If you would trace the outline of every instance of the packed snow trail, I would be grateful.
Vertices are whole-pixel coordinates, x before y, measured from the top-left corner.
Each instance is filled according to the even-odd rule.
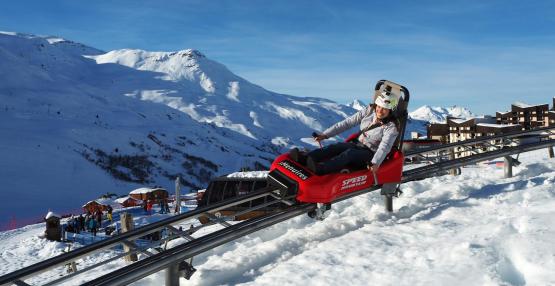
[[[555,235],[555,222],[551,219],[555,213],[555,159],[547,159],[545,149],[520,155],[522,164],[514,169],[515,177],[503,179],[503,169],[490,165],[478,165],[464,168],[461,176],[445,176],[407,183],[402,186],[404,194],[394,201],[395,212],[391,214],[384,213],[382,197],[376,192],[353,198],[334,205],[328,218],[323,221],[315,221],[305,216],[295,218],[214,249],[194,258],[194,265],[198,270],[189,281],[181,280],[182,285],[301,285],[334,285],[338,284],[363,285],[375,284],[392,285],[555,285],[555,248],[551,245]],[[62,248],[58,242],[46,242],[36,237],[44,228],[40,224],[9,232],[0,233],[1,273],[6,273],[60,253]],[[87,281],[113,268],[125,265],[122,260],[101,267],[97,273],[86,274],[65,284],[70,285]],[[159,272],[132,285],[158,285],[163,283],[165,272]],[[88,258],[89,261],[106,259],[110,254],[104,253]]]
[[[186,285],[218,285],[222,284],[269,285],[372,285],[544,285],[555,284],[555,249],[551,243],[555,237],[555,222],[551,219],[555,213],[555,160],[546,159],[546,150],[540,150],[519,156],[524,163],[515,169],[515,178],[503,179],[503,169],[485,165],[464,168],[461,177],[446,176],[408,183],[403,186],[404,195],[393,202],[398,209],[392,214],[384,214],[382,197],[376,192],[358,197],[334,205],[330,216],[321,223],[305,217],[296,218],[221,247],[194,259],[198,271]],[[164,277],[157,274],[135,284],[151,285]]]

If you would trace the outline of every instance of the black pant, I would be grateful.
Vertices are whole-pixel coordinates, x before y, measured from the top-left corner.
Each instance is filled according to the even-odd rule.
[[[367,163],[370,162],[374,154],[369,148],[352,143],[335,143],[309,152],[307,156],[311,158],[317,163],[317,173],[322,174],[334,173],[348,167],[359,168],[361,169],[366,167]]]

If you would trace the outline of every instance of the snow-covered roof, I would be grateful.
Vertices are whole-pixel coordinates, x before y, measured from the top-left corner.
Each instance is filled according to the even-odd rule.
[[[127,196],[125,197],[119,198],[113,201],[120,204],[122,204],[126,201],[128,200],[132,200],[138,202],[138,203],[142,203],[142,200],[137,199]]]
[[[496,128],[502,128],[518,126],[520,125],[510,124],[500,124],[482,123],[478,123],[477,126],[489,127]]]
[[[520,102],[516,102],[512,104],[512,105],[522,108],[528,108],[533,107],[547,105],[545,104],[541,104],[531,105],[526,103]]]
[[[532,107],[531,105],[521,102],[514,102],[512,105],[522,108],[525,108]]]
[[[144,194],[157,190],[164,190],[160,188],[151,188],[143,187],[134,190],[129,193],[130,194]]]
[[[237,172],[229,174],[225,177],[230,178],[266,178],[268,174],[268,171],[251,171],[247,172]]]
[[[83,208],[87,206],[89,204],[94,202],[95,203],[106,206],[110,206],[114,207],[115,206],[119,206],[119,203],[115,202],[114,200],[101,198],[102,199],[100,199],[89,201],[82,206]]]
[[[469,121],[473,119],[448,119],[452,122],[457,124],[461,124]]]
[[[198,195],[197,193],[189,193],[184,195],[181,197],[187,199],[193,200],[191,199],[196,199]]]
[[[45,217],[46,221],[47,220],[52,217],[62,218],[61,217],[61,216],[56,213],[55,213],[51,211],[49,211]]]

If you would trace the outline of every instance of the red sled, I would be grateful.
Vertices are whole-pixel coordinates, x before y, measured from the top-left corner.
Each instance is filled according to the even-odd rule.
[[[374,176],[373,172],[367,169],[351,169],[346,173],[336,173],[321,175],[317,175],[308,168],[293,160],[288,153],[278,156],[272,163],[268,177],[268,182],[281,190],[282,195],[286,196],[295,195],[297,201],[305,203],[316,203],[329,204],[341,197],[354,192],[385,184],[394,183],[398,184],[401,182],[404,159],[402,151],[403,134],[405,129],[409,96],[408,90],[404,87],[389,81],[381,80],[376,86],[375,91],[377,95],[382,89],[393,88],[400,92],[403,96],[394,112],[399,124],[399,135],[392,149]],[[350,142],[358,137],[358,133],[350,136],[345,142]]]

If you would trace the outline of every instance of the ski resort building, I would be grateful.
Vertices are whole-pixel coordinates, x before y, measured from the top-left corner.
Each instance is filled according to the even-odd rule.
[[[432,123],[427,126],[427,135],[428,139],[434,140],[438,140],[443,144],[449,143],[449,128],[448,123]]]
[[[503,112],[496,112],[496,117],[486,116],[477,118],[463,119],[448,117],[446,123],[433,123],[427,126],[427,130],[429,139],[439,140],[443,143],[451,143],[471,139],[482,136],[489,136],[537,128],[547,126],[555,126],[555,96],[553,99],[553,107],[549,111],[549,104],[531,105],[524,103],[518,102],[511,104],[511,111]]]
[[[139,188],[134,190],[129,193],[129,197],[133,198],[133,199],[145,201],[150,200],[152,200],[168,198],[168,193],[165,189],[161,188],[150,188],[142,187],[144,188]]]
[[[433,123],[428,126],[428,138],[431,139],[439,140],[443,143],[452,143],[472,139],[479,137],[496,135],[509,133],[521,130],[521,126],[514,124],[496,124],[496,118],[490,116],[484,116],[475,118],[463,119],[448,117],[447,122],[445,123]],[[463,157],[471,154],[474,150],[464,150],[460,149],[455,151],[455,157]],[[486,151],[486,147],[484,147],[482,151]],[[499,142],[489,142],[494,144]]]
[[[517,102],[511,105],[511,111],[503,112],[496,112],[496,120],[498,124],[517,124],[521,126],[521,130],[528,130],[540,127],[547,126],[545,118],[548,116],[549,108],[549,104],[531,105],[525,103]]]

